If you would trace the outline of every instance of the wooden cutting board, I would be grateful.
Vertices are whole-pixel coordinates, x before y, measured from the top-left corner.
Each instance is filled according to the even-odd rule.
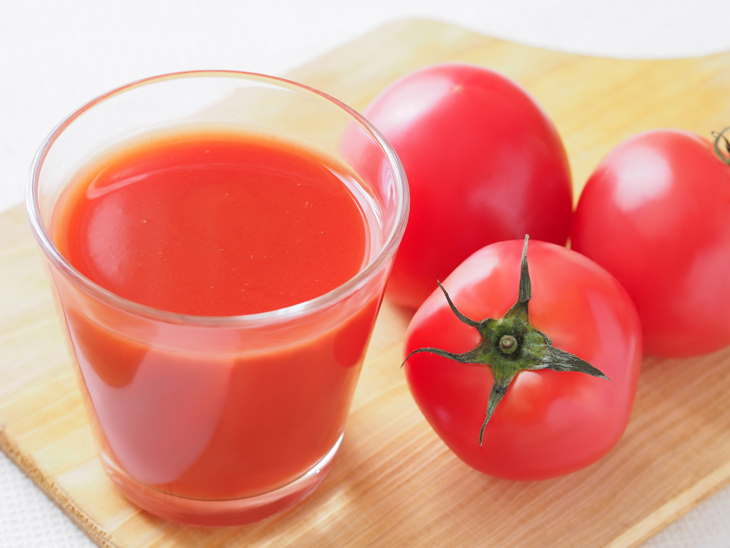
[[[401,368],[401,338],[411,314],[386,303],[379,319],[352,408],[343,445],[330,474],[315,494],[300,506],[261,523],[238,528],[205,529],[163,521],[138,510],[118,494],[102,472],[41,265],[20,206],[0,216],[0,447],[100,546],[131,547],[295,546],[304,547],[382,546],[619,547],[636,546],[730,481],[730,349],[694,360],[645,360],[634,412],[626,434],[615,449],[600,462],[567,477],[535,483],[519,483],[490,478],[470,469],[446,449],[424,420],[410,397]],[[701,58],[662,61],[610,60],[558,53],[507,43],[433,21],[404,21],[388,25],[290,74],[361,109],[388,83],[415,68],[442,61],[462,60],[493,68],[517,80],[543,105],[565,140],[574,172],[576,196],[598,160],[621,140],[637,132],[656,127],[682,127],[706,135],[730,123],[730,53]]]

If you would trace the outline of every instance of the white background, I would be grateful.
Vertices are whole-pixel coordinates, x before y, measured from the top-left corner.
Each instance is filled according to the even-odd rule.
[[[133,0],[113,1],[73,0],[0,0],[0,212],[21,202],[27,170],[37,146],[58,121],[96,95],[133,80],[165,72],[198,69],[232,69],[280,75],[392,20],[416,17],[438,19],[504,39],[569,52],[630,58],[640,57],[659,58],[702,55],[730,49],[730,2],[703,0],[444,0],[357,0],[259,0]],[[0,452],[0,548],[89,547],[93,544]],[[645,548],[728,548],[730,539],[730,487],[726,489],[648,542]]]

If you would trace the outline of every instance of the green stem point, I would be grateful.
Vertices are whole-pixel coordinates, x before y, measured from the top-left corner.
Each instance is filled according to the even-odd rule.
[[[502,352],[506,354],[510,354],[517,350],[518,346],[517,340],[511,335],[502,335],[502,337],[500,340],[500,348]]]

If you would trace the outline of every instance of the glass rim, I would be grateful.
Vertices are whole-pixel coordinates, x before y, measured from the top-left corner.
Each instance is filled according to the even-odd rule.
[[[96,97],[63,119],[48,135],[41,144],[32,161],[26,191],[26,208],[32,231],[46,258],[76,285],[93,297],[133,314],[169,323],[209,327],[231,327],[245,325],[266,325],[290,321],[325,308],[349,296],[374,278],[384,264],[396,251],[405,230],[410,205],[407,178],[403,167],[394,149],[380,131],[358,112],[341,101],[317,89],[288,79],[251,72],[224,70],[200,70],[170,73],[144,78],[116,88]],[[230,78],[263,82],[302,93],[323,101],[339,109],[364,129],[379,146],[393,169],[395,180],[396,219],[391,229],[385,236],[381,249],[357,274],[336,288],[315,298],[283,308],[259,313],[231,316],[204,316],[177,313],[156,308],[127,299],[108,290],[86,277],[66,260],[52,241],[41,219],[38,196],[39,179],[45,158],[53,145],[65,130],[79,117],[96,106],[116,96],[143,86],[155,84],[164,81],[197,77]]]

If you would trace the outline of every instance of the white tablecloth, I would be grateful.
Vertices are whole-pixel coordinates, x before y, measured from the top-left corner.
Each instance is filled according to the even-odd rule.
[[[260,72],[278,75],[395,19],[422,17],[450,22],[493,36],[537,46],[578,53],[624,57],[668,57],[701,55],[730,49],[730,3],[707,0],[395,0],[348,1],[344,0],[121,0],[0,0],[0,212],[22,201],[27,170],[37,146],[58,121],[92,97],[130,81],[155,74],[183,70],[219,68]],[[73,548],[93,546],[91,542],[0,452],[0,548]],[[728,548],[730,544],[730,488],[726,489],[645,544],[646,548]]]

